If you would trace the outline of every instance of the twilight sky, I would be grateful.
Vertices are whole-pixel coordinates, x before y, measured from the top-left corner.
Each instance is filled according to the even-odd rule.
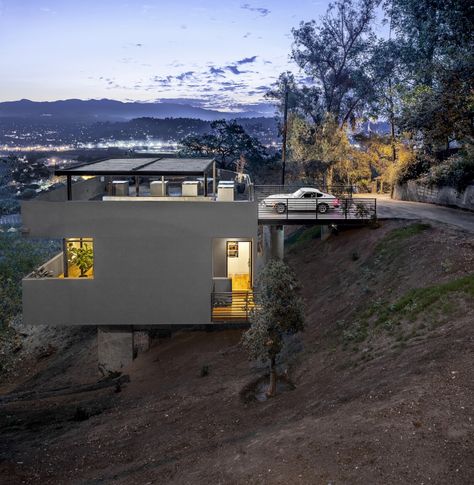
[[[0,78],[0,102],[25,98],[41,101],[71,98],[104,98],[149,101],[164,99],[190,99],[194,105],[227,110],[262,101],[263,94],[281,72],[288,69],[299,72],[289,59],[292,41],[291,30],[302,20],[316,19],[325,12],[329,0],[46,0],[0,0],[0,57],[2,66]]]

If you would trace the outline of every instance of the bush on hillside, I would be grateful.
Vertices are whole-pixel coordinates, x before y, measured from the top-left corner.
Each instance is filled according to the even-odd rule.
[[[38,266],[60,251],[60,244],[56,241],[37,241],[24,239],[17,233],[0,233],[0,329],[8,324],[11,318],[21,312],[21,279]]]

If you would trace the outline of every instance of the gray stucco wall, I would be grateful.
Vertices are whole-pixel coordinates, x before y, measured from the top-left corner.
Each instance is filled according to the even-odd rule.
[[[459,192],[452,187],[429,187],[416,183],[416,181],[408,181],[406,184],[395,186],[394,191],[393,198],[399,200],[414,201],[430,203],[441,205],[454,206],[470,210],[474,210],[474,185],[469,185],[463,192]]]
[[[24,202],[22,206],[23,224],[29,236],[42,238],[83,237],[94,237],[94,279],[24,279],[23,284],[23,312],[25,323],[32,324],[67,325],[76,324],[113,325],[198,324],[210,323],[210,296],[212,289],[212,238],[241,238],[253,240],[254,262],[257,233],[257,204],[249,202],[167,202],[87,201],[49,202],[35,200]]]
[[[80,180],[72,184],[72,196],[73,200],[87,200],[104,193],[106,184],[105,181],[101,181],[101,177],[95,177],[88,180]],[[66,186],[64,186],[41,194],[34,200],[37,201],[41,200],[44,201],[52,201],[61,202],[67,200],[67,190]]]

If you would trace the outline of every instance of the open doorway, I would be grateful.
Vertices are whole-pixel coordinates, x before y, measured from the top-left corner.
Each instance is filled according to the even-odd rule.
[[[241,291],[250,290],[252,286],[252,260],[252,250],[250,241],[236,241],[228,240],[226,243],[226,259],[227,277],[232,280],[232,291]]]

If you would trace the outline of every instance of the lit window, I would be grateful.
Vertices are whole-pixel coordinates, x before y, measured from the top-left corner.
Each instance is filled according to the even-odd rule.
[[[93,238],[68,238],[64,240],[64,277],[94,278],[94,263]]]

